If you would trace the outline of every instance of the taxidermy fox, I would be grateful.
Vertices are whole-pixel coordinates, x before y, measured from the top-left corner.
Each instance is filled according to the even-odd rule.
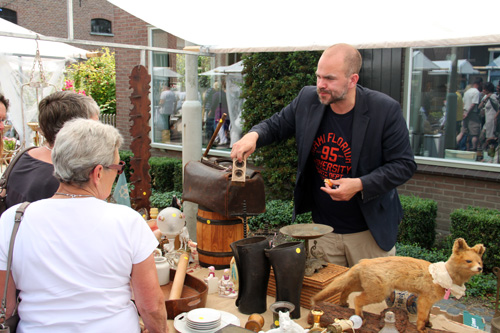
[[[421,332],[425,332],[425,325],[430,327],[429,316],[433,304],[443,297],[447,298],[450,294],[458,298],[464,295],[465,289],[464,284],[474,275],[481,273],[482,269],[482,256],[486,249],[481,243],[470,248],[464,239],[459,238],[454,241],[452,254],[447,262],[443,262],[432,264],[428,261],[407,257],[383,257],[371,259],[364,259],[337,278],[332,281],[327,287],[312,298],[313,304],[334,294],[340,293],[340,304],[345,306],[349,295],[353,292],[363,292],[354,298],[355,314],[362,317],[362,309],[365,305],[382,302],[395,289],[414,293],[418,295],[417,308],[417,329]]]

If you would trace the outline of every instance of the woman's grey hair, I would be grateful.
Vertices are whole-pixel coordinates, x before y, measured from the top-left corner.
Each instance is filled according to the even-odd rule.
[[[52,152],[52,160],[54,167],[54,176],[62,183],[70,183],[74,185],[80,186],[88,182],[90,172],[98,165],[108,166],[115,163],[115,151],[121,147],[123,139],[118,130],[112,126],[104,124],[94,120],[78,118],[65,123],[57,135]]]

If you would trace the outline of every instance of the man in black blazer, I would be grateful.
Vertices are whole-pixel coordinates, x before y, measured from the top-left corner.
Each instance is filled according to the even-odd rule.
[[[294,196],[294,215],[312,210],[313,222],[333,226],[334,232],[318,239],[318,247],[324,251],[329,262],[350,267],[363,258],[394,255],[398,229],[403,213],[396,188],[411,178],[417,168],[409,141],[409,134],[399,103],[386,95],[357,85],[362,61],[360,53],[352,46],[345,44],[336,44],[324,51],[318,63],[316,87],[312,86],[304,87],[293,101],[282,110],[255,126],[240,140],[233,145],[231,157],[240,160],[245,159],[258,148],[276,141],[281,141],[295,135],[298,149],[298,166]],[[324,183],[326,179],[331,179],[332,187]]]

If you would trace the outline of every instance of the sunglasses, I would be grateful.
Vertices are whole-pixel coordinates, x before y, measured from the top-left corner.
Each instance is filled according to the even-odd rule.
[[[108,166],[105,166],[105,168],[117,170],[117,174],[119,175],[123,173],[125,167],[125,163],[124,161],[120,161],[119,164],[112,164]]]

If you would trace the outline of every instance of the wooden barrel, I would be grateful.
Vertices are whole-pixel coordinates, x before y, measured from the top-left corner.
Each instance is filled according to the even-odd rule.
[[[237,217],[230,217],[224,216],[200,206],[199,207],[197,217],[197,249],[199,256],[199,262],[202,267],[214,266],[217,270],[230,267],[230,261],[233,256],[230,244],[233,242],[244,238],[244,233],[242,220]]]

